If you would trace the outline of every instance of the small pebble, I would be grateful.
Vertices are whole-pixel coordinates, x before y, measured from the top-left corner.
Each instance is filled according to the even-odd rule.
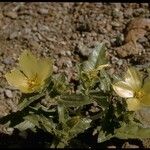
[[[3,62],[5,65],[9,65],[13,63],[13,59],[10,57],[8,57],[4,59]]]
[[[62,49],[60,53],[62,56],[66,56],[66,52],[63,50]]]
[[[0,65],[0,72],[3,72],[4,68],[4,66],[2,65]]]
[[[119,67],[120,66],[123,64],[123,60],[121,59],[119,59],[117,63],[118,63]]]
[[[11,90],[5,90],[5,93],[6,97],[11,98],[13,98],[13,95]]]
[[[43,15],[49,14],[48,13],[48,9],[44,9],[42,8],[38,10],[39,13]]]
[[[71,61],[72,60],[67,60],[66,62],[66,66],[69,67],[73,67],[73,65]]]
[[[112,148],[116,148],[116,146],[115,145],[111,145],[106,147],[111,149]]]
[[[10,34],[9,39],[13,39],[17,37],[18,36],[18,32],[14,32]]]
[[[70,51],[66,51],[66,54],[69,56],[71,56],[71,52]]]
[[[139,146],[137,145],[130,144],[129,142],[125,142],[122,147],[123,148],[139,148]]]
[[[4,15],[12,19],[14,19],[18,17],[17,13],[14,11],[7,11],[9,12],[5,12]]]
[[[53,68],[54,73],[57,73],[58,71],[58,67],[54,65]]]

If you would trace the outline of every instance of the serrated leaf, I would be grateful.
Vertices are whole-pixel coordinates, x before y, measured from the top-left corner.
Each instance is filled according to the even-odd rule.
[[[69,128],[72,128],[73,127],[79,122],[80,118],[79,116],[75,116],[70,119],[68,120],[67,121],[66,123]]]
[[[90,55],[88,59],[88,61],[84,62],[83,65],[83,71],[86,71],[84,72],[89,71],[95,69],[96,69],[101,65],[106,64],[108,62],[106,58],[106,53],[105,55],[106,51],[105,46],[102,42],[101,44],[99,44],[94,48],[92,53]]]
[[[65,123],[67,118],[69,117],[68,113],[67,112],[64,108],[63,106],[58,106],[58,113],[59,119],[59,123]]]
[[[18,107],[20,111],[27,107],[32,103],[40,98],[44,96],[44,93],[42,93],[28,98],[24,98],[22,102],[18,105]]]
[[[98,136],[98,141],[97,142],[99,143],[109,140],[114,136],[111,134],[106,135],[106,133],[102,130],[100,130]]]
[[[0,121],[1,124],[6,124],[4,123],[10,122],[10,126],[13,127],[21,122],[23,122],[24,119],[22,118],[29,114],[29,108],[27,108],[21,111],[13,112],[9,114],[8,115],[1,118]]]
[[[69,132],[70,138],[72,138],[76,136],[80,133],[82,133],[90,127],[91,119],[85,118],[80,118],[79,116],[75,116],[77,117],[74,117],[69,120],[68,119],[68,124],[70,128]]]
[[[35,127],[35,125],[34,124],[27,120],[24,121],[14,127],[15,128],[21,131],[21,132],[27,130],[27,129],[31,129]]]
[[[146,138],[150,138],[150,128],[143,128],[138,124],[134,122],[130,122],[127,124],[123,123],[121,124],[121,128],[115,130],[114,134],[114,138],[115,137],[122,139],[126,139],[130,138],[132,139],[139,138],[141,139]]]
[[[98,105],[104,109],[108,108],[109,106],[109,104],[107,100],[108,98],[105,96],[98,96],[100,97],[96,96],[93,96],[92,99],[97,102]]]
[[[58,103],[59,104],[64,105],[66,107],[77,107],[85,105],[92,103],[92,101],[88,98],[90,97],[80,94],[73,94],[69,95],[64,95],[60,97],[62,98],[56,99]]]
[[[116,129],[115,129],[113,134],[109,134],[107,133],[102,130],[99,131],[98,140],[99,143],[103,142],[110,139],[110,138],[114,137],[122,139],[141,139],[150,138],[150,128],[144,128],[139,125],[140,124],[132,121],[128,122],[127,124],[123,122],[121,123],[121,127]]]
[[[38,127],[39,128],[44,128],[47,132],[52,133],[53,129],[55,129],[55,125],[51,119],[49,118],[44,117],[46,116],[33,114],[31,115],[29,115],[25,117],[25,120],[27,120],[33,124],[34,125]]]
[[[101,84],[100,85],[102,90],[106,92],[106,91],[110,91],[111,81],[110,77],[109,76],[105,70],[101,70],[100,74],[101,78],[104,78],[100,80],[102,81],[100,82]]]
[[[59,76],[55,77],[54,82],[54,88],[59,92],[57,93],[62,93],[67,90],[68,86],[66,82],[66,76],[64,74],[60,74],[62,75],[57,75]]]
[[[37,115],[32,114],[32,115],[25,116],[24,118],[25,120],[30,122],[31,123],[35,126],[40,127],[38,120],[39,122],[39,116]]]
[[[41,115],[39,117],[40,125],[44,127],[44,130],[45,128],[47,132],[52,133],[53,132],[55,128],[55,124],[53,122],[50,118],[46,118],[45,116]]]
[[[150,75],[150,68],[146,68],[149,75]]]

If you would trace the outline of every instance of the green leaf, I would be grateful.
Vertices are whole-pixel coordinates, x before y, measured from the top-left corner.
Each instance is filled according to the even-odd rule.
[[[64,108],[63,106],[58,106],[58,113],[59,119],[59,123],[65,123],[67,118],[69,117],[68,113],[67,112]]]
[[[56,99],[58,103],[58,104],[63,105],[66,107],[77,107],[85,105],[92,103],[92,101],[88,98],[90,97],[80,94],[73,94],[69,95],[64,95],[62,96],[58,99]]]
[[[106,53],[105,55],[106,51],[105,46],[102,42],[101,44],[99,44],[95,47],[97,48],[94,48],[92,53],[90,55],[88,59],[88,61],[84,62],[83,65],[83,71],[87,72],[88,71],[95,69],[96,69],[101,65],[106,64],[108,62],[106,58]]]
[[[147,71],[150,76],[150,68],[147,68]]]
[[[111,133],[107,133],[105,132],[101,129],[99,130],[98,141],[100,143],[110,139],[110,138],[114,137],[122,139],[141,139],[150,138],[150,128],[144,128],[141,126],[139,125],[141,124],[131,121],[126,124],[125,122],[123,122],[121,123],[121,127],[116,129],[115,129],[113,134]]]
[[[98,141],[97,142],[99,143],[109,140],[114,136],[111,134],[106,135],[106,133],[102,130],[100,130],[98,136]]]
[[[18,124],[24,121],[24,119],[23,118],[29,114],[30,108],[28,107],[29,108],[25,108],[25,109],[21,111],[13,112],[9,114],[8,115],[1,118],[0,120],[0,124],[4,124],[8,122],[10,122],[10,126],[13,127]]]
[[[33,114],[29,115],[24,117],[25,120],[30,122],[31,123],[35,126],[40,127],[38,120],[39,122],[39,116],[34,114]]]
[[[69,85],[68,85],[66,81],[67,81],[66,78],[65,74],[63,73],[59,75],[56,75],[54,79],[54,84],[53,91],[56,92],[56,95],[60,93],[65,93],[63,92],[67,91]]]
[[[85,118],[81,118],[78,116],[76,116],[72,118],[67,121],[67,124],[69,127],[70,128],[68,132],[69,132],[70,138],[70,139],[76,136],[80,133],[82,133],[89,128],[90,128],[91,119]]]
[[[114,134],[114,138],[115,137],[122,139],[126,139],[130,138],[132,139],[139,138],[141,139],[146,138],[150,138],[150,128],[144,128],[137,123],[135,122],[129,122],[128,124],[124,123],[121,123],[121,127],[115,130]]]
[[[44,93],[42,93],[28,98],[24,98],[20,104],[19,103],[18,107],[20,111],[27,107],[32,103],[37,100],[40,100],[38,99],[44,96]]]
[[[97,102],[98,105],[104,109],[105,109],[109,107],[108,96],[102,92],[98,91],[90,91],[90,96],[92,100]]]
[[[55,126],[56,126],[50,118],[48,118],[44,117],[46,116],[40,115],[38,119],[40,123],[41,126],[44,127],[44,128],[47,132],[52,133],[55,131]]]
[[[29,115],[23,118],[33,124],[35,126],[39,128],[43,128],[45,130],[50,133],[52,133],[55,128],[55,125],[51,119],[44,116],[42,115],[33,114]]]
[[[21,131],[21,132],[24,131],[28,129],[32,129],[36,126],[34,124],[27,120],[24,121],[14,127],[15,128]]]
[[[100,75],[100,84],[101,88],[104,92],[109,91],[110,91],[111,85],[111,80],[109,76],[105,70],[101,70]]]

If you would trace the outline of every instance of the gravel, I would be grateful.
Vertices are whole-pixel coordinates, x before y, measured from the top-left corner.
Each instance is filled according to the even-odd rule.
[[[6,96],[6,97],[11,98],[13,98],[13,95],[11,90],[6,90],[4,91]]]
[[[76,71],[75,65],[89,56],[92,47],[96,46],[97,43],[101,42],[105,42],[108,50],[110,62],[111,62],[113,67],[112,72],[114,73],[118,72],[118,73],[122,72],[129,62],[134,65],[135,63],[144,65],[146,63],[150,60],[149,43],[150,40],[148,32],[142,38],[137,41],[139,48],[137,51],[131,49],[120,51],[120,47],[124,45],[124,37],[127,31],[127,26],[130,21],[136,18],[149,18],[150,16],[149,3],[91,3],[58,3],[54,2],[38,3],[20,3],[1,3],[0,4],[0,88],[4,89],[0,91],[0,117],[12,111],[16,111],[17,100],[20,95],[20,92],[9,87],[7,82],[3,75],[12,68],[15,67],[19,56],[24,49],[29,49],[38,56],[50,56],[55,59],[54,69],[54,73],[58,73],[65,72],[69,81],[75,77]]]

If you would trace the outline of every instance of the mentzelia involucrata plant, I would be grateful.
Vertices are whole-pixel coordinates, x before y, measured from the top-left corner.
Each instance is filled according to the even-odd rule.
[[[150,80],[146,80],[143,84],[143,80],[139,71],[132,67],[133,68],[129,68],[126,73],[124,79],[124,81],[120,81],[114,84],[113,87],[113,88],[115,91],[120,97],[127,98],[126,103],[127,101],[127,106],[130,111],[135,111],[140,109],[145,106],[150,106]]]
[[[35,132],[39,129],[41,129],[50,134],[54,137],[53,140],[49,141],[50,147],[54,147],[61,148],[69,145],[69,141],[81,133],[88,132],[88,128],[94,129],[93,135],[98,133],[98,142],[102,142],[114,137],[126,139],[129,138],[150,138],[150,128],[143,128],[134,114],[134,112],[140,110],[144,107],[150,106],[150,80],[148,77],[145,81],[138,70],[133,67],[130,67],[125,74],[124,81],[119,81],[113,84],[112,84],[117,77],[113,74],[109,74],[108,70],[110,67],[106,54],[106,48],[102,42],[101,44],[94,48],[87,61],[77,66],[78,72],[78,84],[75,89],[72,84],[68,83],[64,74],[56,75],[52,74],[53,63],[52,59],[48,58],[37,59],[30,51],[24,51],[19,58],[19,63],[18,67],[5,75],[8,83],[18,89],[23,93],[18,105],[18,111],[0,118],[0,123],[5,124],[14,129],[17,129],[23,133],[29,129]],[[93,106],[94,101],[97,105],[94,111],[89,110],[89,106]],[[114,96],[114,91],[120,96],[116,98],[116,93]],[[128,98],[125,102],[122,98]],[[85,114],[88,111],[90,115]],[[46,103],[42,103],[44,99]]]

